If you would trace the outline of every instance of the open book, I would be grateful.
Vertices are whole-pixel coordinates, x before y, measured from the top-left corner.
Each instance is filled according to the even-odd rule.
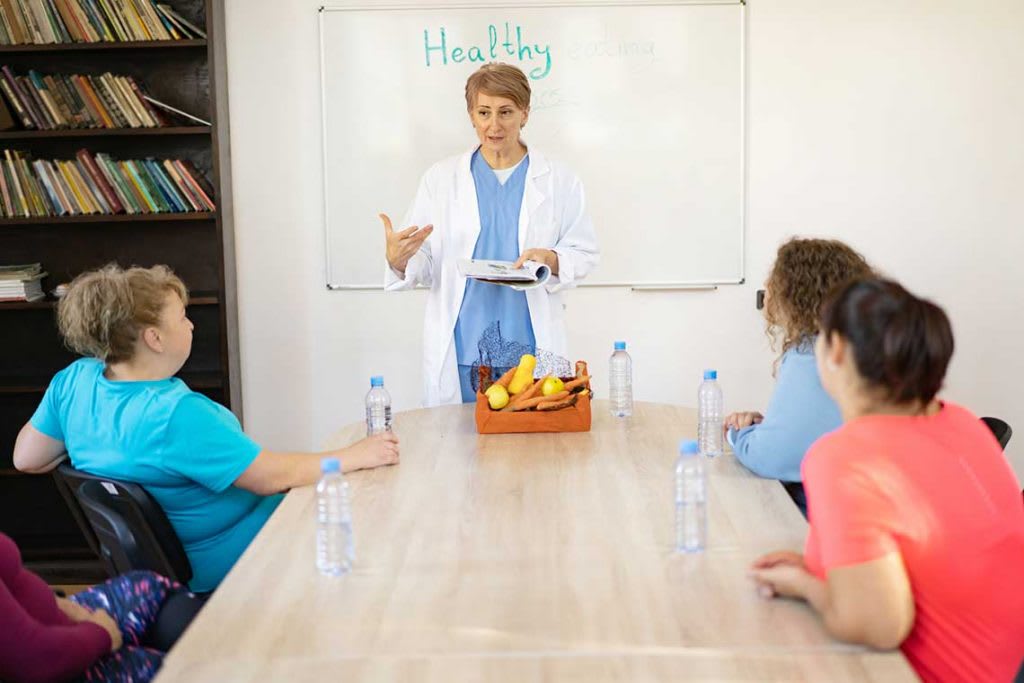
[[[536,261],[526,261],[521,268],[516,269],[513,262],[503,261],[460,259],[458,263],[458,268],[460,275],[481,281],[499,285],[509,286],[517,290],[526,290],[542,285],[547,282],[551,274],[549,267]]]

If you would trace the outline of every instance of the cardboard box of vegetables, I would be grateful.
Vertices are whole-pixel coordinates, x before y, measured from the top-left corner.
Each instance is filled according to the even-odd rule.
[[[576,377],[556,377],[551,375],[535,378],[536,359],[528,353],[520,358],[519,364],[498,378],[491,378],[491,367],[480,365],[476,410],[477,433],[588,432],[591,427],[591,400],[590,379],[585,361],[577,361],[575,369]]]

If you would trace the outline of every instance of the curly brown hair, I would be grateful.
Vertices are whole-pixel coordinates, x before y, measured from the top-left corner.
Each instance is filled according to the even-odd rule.
[[[774,348],[781,346],[781,354],[800,345],[817,333],[822,305],[833,290],[853,280],[871,276],[873,271],[861,254],[842,242],[835,240],[793,238],[779,247],[776,259],[765,285],[768,294],[764,310],[767,325],[766,332]]]
[[[135,352],[135,345],[140,333],[145,327],[157,325],[166,303],[167,293],[176,293],[187,306],[188,294],[185,285],[167,266],[159,265],[148,268],[135,267],[124,269],[114,263],[102,268],[84,273],[75,278],[57,307],[58,326],[67,346],[80,354],[97,358],[109,364],[130,360]]]

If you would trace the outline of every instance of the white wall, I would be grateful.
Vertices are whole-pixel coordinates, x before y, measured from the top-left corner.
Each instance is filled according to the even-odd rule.
[[[719,368],[729,409],[762,408],[771,392],[771,359],[753,301],[779,243],[794,234],[839,237],[862,251],[874,264],[943,305],[953,320],[957,345],[945,395],[981,413],[1002,416],[1019,429],[1010,451],[1019,476],[1024,475],[1024,317],[1024,101],[1018,65],[1024,63],[1024,4],[1017,0],[862,0],[853,3],[810,0],[749,0],[749,159],[747,284],[708,292],[638,293],[616,289],[580,289],[569,298],[568,320],[572,353],[594,365],[598,396],[606,393],[602,370],[613,339],[628,339],[634,359],[637,398],[692,405],[701,367]],[[398,410],[419,407],[423,293],[327,292],[324,283],[317,24],[317,2],[298,0],[228,0],[226,10],[245,421],[247,430],[267,447],[314,448],[341,425],[359,419],[370,373],[384,373]],[[652,125],[657,125],[657,93],[652,93]]]

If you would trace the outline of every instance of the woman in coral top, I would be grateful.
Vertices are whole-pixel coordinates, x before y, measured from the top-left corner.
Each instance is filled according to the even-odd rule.
[[[923,681],[1011,681],[1024,656],[1024,517],[1020,486],[992,434],[978,418],[961,406],[936,399],[954,347],[949,321],[939,306],[914,296],[893,281],[865,280],[844,286],[824,307],[815,353],[823,386],[838,404],[845,425],[815,442],[801,465],[807,495],[810,528],[803,555],[783,550],[757,559],[751,573],[762,595],[805,599],[822,617],[827,630],[837,638],[881,649],[900,648]]]

